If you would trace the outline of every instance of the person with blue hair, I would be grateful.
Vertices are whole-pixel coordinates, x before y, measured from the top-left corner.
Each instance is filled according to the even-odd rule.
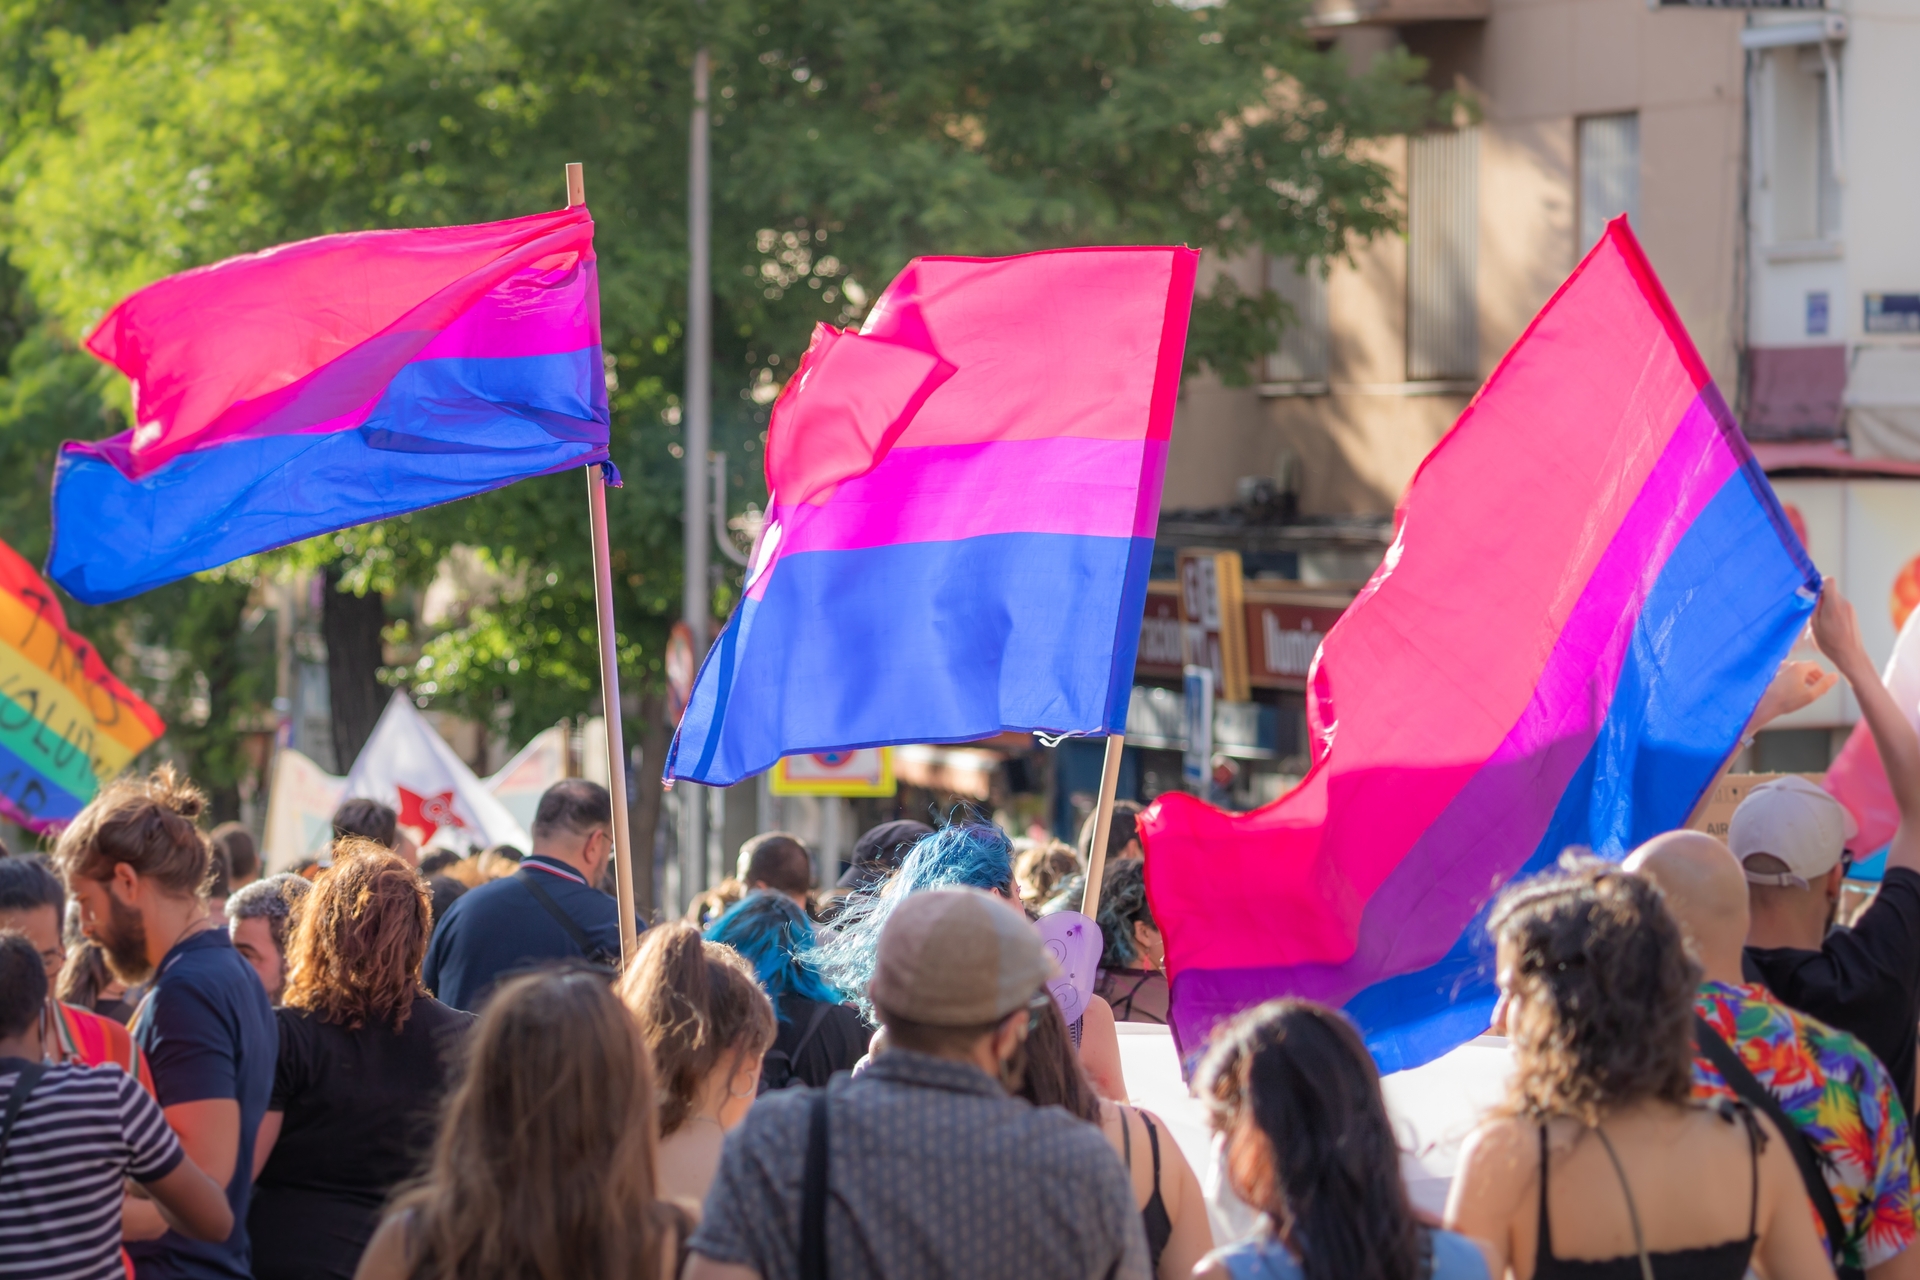
[[[975,817],[951,823],[916,842],[893,876],[880,885],[850,897],[836,921],[836,933],[800,957],[871,1023],[879,1020],[866,990],[874,971],[881,931],[893,911],[910,895],[928,890],[967,887],[984,890],[1020,908],[1014,877],[1014,852],[1011,840],[998,826]],[[1106,1001],[1094,995],[1083,1017],[1074,1025],[1074,1043],[1091,1080],[1102,1096],[1121,1100],[1127,1096],[1112,1012]]]
[[[815,946],[812,922],[791,896],[771,888],[751,892],[705,931],[706,940],[731,947],[753,968],[756,978],[772,1002],[778,1023],[775,1039],[762,1058],[761,1092],[799,1085],[822,1087],[835,1072],[851,1068],[866,1053],[872,1032],[858,1012],[841,1003],[838,993],[800,956]]]

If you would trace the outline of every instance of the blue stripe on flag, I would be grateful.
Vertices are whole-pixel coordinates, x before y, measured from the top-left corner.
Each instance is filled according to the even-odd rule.
[[[783,754],[915,742],[961,742],[992,736],[1004,728],[1095,733],[1122,730],[1132,678],[1131,656],[1151,556],[1152,539],[1013,532],[957,540],[795,554],[777,561],[763,599],[745,601],[707,657],[674,745],[669,767],[692,781],[727,786],[769,767]],[[1109,619],[1133,605],[1120,630],[1086,626],[1086,619]],[[726,716],[726,706],[736,699],[753,714]]]

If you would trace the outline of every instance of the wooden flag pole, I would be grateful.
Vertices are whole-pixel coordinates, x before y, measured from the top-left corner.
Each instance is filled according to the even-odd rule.
[[[636,946],[636,921],[630,824],[626,780],[626,763],[622,729],[608,529],[606,513],[606,477],[598,463],[585,468],[587,474],[599,650],[612,815],[616,896],[618,905],[623,970],[631,963]],[[585,205],[584,170],[579,162],[565,165],[567,208]]]
[[[1092,842],[1089,852],[1081,912],[1090,918],[1096,918],[1121,762],[1125,743],[1123,733],[1107,736]]]

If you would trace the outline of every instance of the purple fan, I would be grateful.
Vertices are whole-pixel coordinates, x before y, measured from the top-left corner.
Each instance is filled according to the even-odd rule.
[[[1048,989],[1070,1025],[1082,1016],[1094,991],[1098,967],[1104,945],[1101,931],[1094,921],[1079,911],[1061,910],[1041,917],[1036,923],[1044,945],[1059,967],[1060,975],[1048,982]]]

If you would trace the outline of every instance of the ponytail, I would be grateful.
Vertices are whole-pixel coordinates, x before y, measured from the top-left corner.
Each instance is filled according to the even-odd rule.
[[[731,947],[703,941],[698,930],[683,922],[670,922],[649,930],[630,969],[619,981],[617,993],[637,1019],[654,1064],[659,1090],[660,1134],[665,1138],[689,1119],[702,1086],[724,1059],[736,1063],[746,1056],[759,1057],[773,1041],[776,1031],[773,1009],[746,962]]]

